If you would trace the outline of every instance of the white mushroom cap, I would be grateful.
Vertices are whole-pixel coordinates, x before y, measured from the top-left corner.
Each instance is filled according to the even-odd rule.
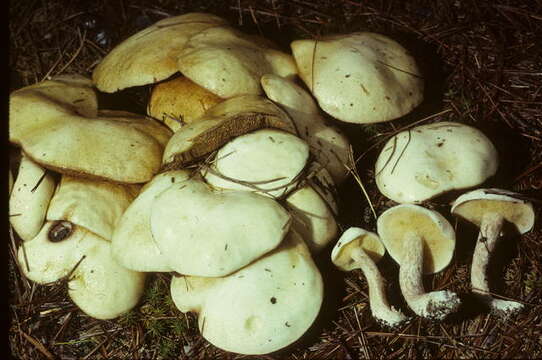
[[[158,84],[153,88],[147,109],[147,114],[155,119],[163,121],[174,133],[176,131],[185,124],[189,124],[195,121],[199,118],[211,107],[222,101],[222,99],[183,76],[170,80]]]
[[[98,236],[82,228],[67,222],[47,222],[35,239],[23,243],[18,252],[18,261],[23,272],[30,280],[43,284],[53,282],[70,275],[67,283],[71,299],[87,314],[98,319],[110,319],[118,316],[134,307],[143,293],[144,285],[144,274],[131,271],[119,265],[112,260],[110,253],[110,244]]]
[[[102,91],[111,93],[128,87],[144,85],[154,83],[167,78],[178,71],[176,60],[178,56],[190,37],[210,27],[227,24],[226,20],[211,14],[201,13],[189,13],[181,15],[161,20],[149,27],[133,35],[115,47],[102,61],[95,69],[93,73],[93,80],[97,87]]]
[[[13,186],[14,184],[13,175],[11,171],[11,169],[9,169],[8,174],[8,186],[9,192],[8,190],[8,195],[11,195]]]
[[[297,40],[291,43],[292,51],[299,69],[300,76],[316,98],[321,108],[327,113],[339,120],[352,123],[372,123],[392,120],[408,113],[423,100],[423,81],[414,60],[402,46],[385,36],[366,32],[359,32],[346,35],[334,36],[316,40]]]
[[[63,175],[61,180],[50,202],[47,214],[47,221],[57,221],[62,220],[70,222],[92,232],[109,241],[112,239],[113,232],[118,221],[139,191],[139,185],[122,185],[103,181],[91,180]]]
[[[198,323],[202,336],[214,345],[224,350],[244,354],[266,354],[286,347],[301,337],[313,323],[320,309],[323,298],[323,284],[321,276],[301,238],[292,231],[280,247],[246,267],[226,277],[218,278],[174,277],[171,284],[171,294],[176,305],[182,312],[195,311],[199,313]]]
[[[289,79],[272,74],[266,74],[261,79],[262,86],[266,94],[269,98],[283,107],[288,113],[294,121],[300,137],[307,141],[317,161],[327,168],[333,177],[336,183],[340,183],[347,177],[348,173],[345,165],[352,167],[349,155],[350,143],[346,137],[335,127],[327,125],[321,116],[317,105],[309,94],[302,88]]]
[[[389,139],[380,154],[375,164],[376,182],[380,192],[390,199],[400,203],[418,203],[454,189],[462,189],[479,185],[496,172],[498,165],[497,151],[489,139],[480,131],[472,127],[460,123],[448,122],[440,122],[420,126],[401,132]]]
[[[270,47],[268,42],[258,37],[248,35],[229,27],[221,26],[207,29],[192,37],[183,49],[178,59],[178,69],[186,76],[199,85],[222,98],[229,98],[245,94],[261,94],[260,79],[262,75],[269,73],[285,76],[294,76],[297,72],[297,68],[291,55],[279,51]]]
[[[157,197],[151,207],[151,229],[153,237],[161,251],[167,259],[172,269],[180,274],[215,277],[227,275],[250,263],[278,246],[288,231],[290,223],[290,216],[279,204],[270,198],[244,191],[225,191],[215,190],[203,182],[192,179],[170,187]]]
[[[283,131],[272,129],[261,129],[235,138],[222,147],[217,153],[215,159],[209,167],[202,169],[205,180],[214,187],[226,189],[251,191],[276,198],[283,197],[296,187],[302,172],[305,168],[309,157],[309,148],[306,142],[291,134]]]
[[[263,97],[251,95],[245,95],[223,101],[208,110],[203,117],[196,122],[187,125],[178,130],[171,138],[165,148],[162,161],[163,169],[170,170],[184,167],[204,157],[225,144],[230,140],[251,131],[267,127],[280,129],[296,134],[295,128],[289,116],[276,105]]]
[[[63,99],[59,90],[55,92],[60,99],[51,98],[44,89],[49,85],[41,84],[38,91],[35,86],[16,91],[10,97],[10,141],[20,145],[29,157],[44,167],[65,174],[102,179],[124,183],[138,183],[147,181],[159,170],[163,147],[172,133],[167,128],[154,120],[133,114],[118,116],[87,117],[80,114],[77,108],[65,102],[70,98]],[[89,149],[99,149],[99,151],[89,151]],[[71,88],[66,84],[66,90]]]
[[[51,174],[37,164],[32,161],[23,154],[19,168],[18,174],[9,201],[9,216],[10,222],[15,230],[22,240],[27,241],[35,237],[42,227],[50,201],[55,189],[56,184]]]
[[[354,248],[360,248],[370,257],[372,261],[376,263],[384,256],[386,249],[377,234],[358,227],[351,227],[344,232],[334,247],[331,254],[331,259],[336,266],[343,271],[351,271],[360,267],[351,256],[351,253]]]
[[[292,228],[302,236],[312,253],[317,253],[321,250],[337,236],[338,228],[334,214],[329,205],[315,189],[317,185],[313,184],[307,184],[289,194],[285,200],[285,205],[292,217]]]
[[[489,188],[487,189],[479,189],[468,192],[460,196],[453,202],[451,212],[472,223],[479,227],[482,221],[483,215],[486,213],[494,212],[498,213],[508,222],[514,225],[520,234],[524,234],[533,228],[535,220],[535,215],[532,203],[518,198],[516,193],[506,190]]]
[[[435,211],[420,206],[408,204],[393,206],[381,214],[377,220],[378,233],[381,239],[390,255],[398,264],[402,264],[403,255],[404,253],[403,240],[408,232],[413,232],[422,238],[424,244],[423,271],[426,275],[438,272],[447,267],[453,256],[456,241],[455,232],[452,226],[442,215]]]
[[[190,174],[186,171],[168,171],[160,174],[156,176],[148,183],[144,186],[139,194],[125,211],[117,223],[112,238],[112,255],[120,264],[131,270],[149,272],[168,272],[172,270],[164,256],[158,247],[152,236],[150,222],[152,205],[156,197],[171,186],[182,182],[188,179]]]

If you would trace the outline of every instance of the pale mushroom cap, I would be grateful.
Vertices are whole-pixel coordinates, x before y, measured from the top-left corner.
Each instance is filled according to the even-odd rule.
[[[226,21],[214,15],[203,13],[189,13],[182,15],[168,18],[161,20],[149,27],[133,35],[115,47],[102,61],[95,69],[93,73],[93,81],[99,90],[111,93],[129,87],[151,84],[167,78],[177,72],[177,58],[190,37],[210,27],[227,24]]]
[[[446,122],[440,122],[420,126],[401,132],[391,138],[383,148],[376,162],[375,169],[377,186],[382,194],[398,203],[418,203],[439,195],[450,190],[467,188],[479,185],[496,172],[498,165],[498,158],[496,149],[489,139],[480,131],[472,127],[460,123]]]
[[[390,208],[380,215],[377,221],[377,227],[380,238],[390,255],[398,264],[402,264],[403,250],[403,238],[408,232],[413,232],[421,238],[424,244],[423,271],[426,274],[436,273],[444,269],[450,262],[453,256],[456,241],[454,229],[451,225],[442,215],[435,211],[427,209],[417,205],[407,204],[403,204]]]
[[[172,171],[158,174],[148,183],[144,186],[139,194],[127,208],[118,221],[113,233],[112,242],[112,255],[120,264],[131,270],[149,272],[168,272],[172,270],[163,254],[152,237],[150,221],[152,205],[156,197],[171,186],[182,182],[188,179],[190,174],[186,171]]]
[[[408,113],[423,100],[423,80],[412,56],[398,43],[382,35],[365,32],[359,32],[346,35],[328,37],[320,40],[297,40],[291,43],[292,51],[299,69],[300,76],[316,98],[321,108],[330,115],[339,120],[352,123],[372,123],[392,120]]]
[[[175,184],[164,191],[155,199],[151,209],[151,229],[153,237],[161,251],[167,258],[172,269],[181,274],[200,276],[224,276],[237,270],[277,247],[283,239],[289,229],[290,218],[287,212],[276,202],[270,198],[244,191],[226,191],[214,190],[202,181],[188,180],[180,184]]]
[[[162,161],[164,169],[175,169],[184,167],[220,148],[230,140],[251,131],[263,128],[276,128],[296,134],[294,125],[288,115],[272,102],[260,96],[245,95],[223,101],[208,110],[203,117],[196,122],[187,125],[178,130],[171,138],[165,148]]]
[[[19,168],[18,174],[9,199],[9,220],[14,229],[23,241],[27,241],[35,237],[42,227],[50,201],[55,189],[56,184],[51,174],[47,174],[45,169],[32,161],[23,154]]]
[[[221,26],[207,29],[192,37],[182,51],[178,59],[178,69],[186,76],[199,85],[222,98],[228,98],[245,94],[261,94],[260,79],[263,74],[272,73],[282,76],[294,76],[298,71],[292,56],[269,47],[267,41],[262,41],[257,37],[248,35],[229,27]]]
[[[125,185],[102,181],[84,179],[63,175],[54,195],[51,200],[47,212],[47,221],[66,220],[96,234],[107,241],[111,241],[114,229],[121,216],[136,196],[140,187],[136,185]]]
[[[306,185],[290,193],[286,199],[286,206],[292,217],[292,228],[302,236],[312,253],[316,253],[320,251],[337,236],[338,227],[334,215],[327,203],[311,185]]]
[[[47,125],[55,117],[67,114],[76,114],[91,117],[97,116],[98,101],[90,79],[77,75],[62,75],[22,88],[10,94],[9,105],[9,141],[19,144],[22,138],[35,131],[41,131],[40,128]]]
[[[357,227],[350,227],[343,233],[332,250],[331,257],[332,261],[337,267],[343,271],[350,271],[359,267],[351,256],[351,252],[356,248],[361,248],[376,264],[387,251],[377,234]]]
[[[8,174],[8,195],[11,195],[12,190],[14,183],[13,175],[12,174],[11,169],[9,169]]]
[[[144,290],[144,274],[131,271],[122,267],[112,260],[109,242],[83,228],[70,223],[63,222],[47,222],[35,238],[22,244],[18,251],[18,261],[25,276],[31,280],[41,284],[51,283],[70,275],[67,284],[71,299],[86,313],[94,318],[103,319],[113,318],[133,308],[137,303]]]
[[[158,120],[162,121],[174,132],[178,130],[183,124],[190,124],[200,117],[211,107],[222,101],[222,99],[196,84],[186,77],[182,76],[177,78],[158,84],[153,88],[147,109],[148,115]]]
[[[335,216],[339,214],[338,195],[338,191],[335,183],[331,175],[327,169],[314,160],[308,167],[306,180],[313,188],[319,194],[329,207]]]
[[[301,238],[292,232],[279,248],[246,267],[224,278],[206,279],[187,277],[174,277],[171,284],[172,297],[177,306],[184,311],[199,311],[198,323],[202,336],[214,345],[224,350],[244,354],[266,354],[286,347],[301,337],[313,323],[321,307],[323,296],[323,284],[321,276]]]
[[[336,183],[342,182],[346,177],[348,173],[345,165],[352,167],[349,157],[350,142],[337,128],[327,125],[321,116],[317,105],[309,93],[289,79],[272,74],[266,74],[261,79],[261,83],[266,95],[272,100],[282,106],[291,117],[295,124],[300,137],[307,141],[316,159],[328,169],[332,175]]]
[[[513,224],[520,234],[526,233],[533,228],[535,220],[535,215],[532,203],[521,199],[517,197],[519,194],[500,189],[477,189],[464,194],[457,198],[452,205],[451,213],[459,216],[479,227],[483,216],[488,213],[497,213],[504,217],[506,221]]]
[[[276,198],[283,197],[296,187],[302,172],[305,168],[309,157],[309,148],[306,142],[291,134],[283,131],[272,129],[262,129],[238,137],[230,141],[219,150],[210,168],[202,170],[205,180],[214,187],[226,189],[251,191]]]
[[[30,88],[15,92],[10,98],[10,126],[13,130],[10,135],[10,141],[20,145],[28,156],[41,165],[58,172],[85,177],[103,179],[124,183],[138,183],[148,181],[159,168],[164,144],[171,135],[169,129],[152,119],[126,113],[122,116],[89,117],[81,115],[75,107],[60,100],[52,99],[42,92]]]

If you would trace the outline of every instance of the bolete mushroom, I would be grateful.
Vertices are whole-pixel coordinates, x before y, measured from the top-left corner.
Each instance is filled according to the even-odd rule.
[[[376,234],[357,227],[351,227],[342,234],[332,251],[331,258],[334,264],[342,271],[351,271],[355,269],[360,269],[363,273],[367,282],[369,293],[369,303],[372,315],[380,325],[391,328],[398,328],[410,319],[401,312],[389,305],[386,294],[386,282],[379,270],[376,264],[382,257],[385,253],[386,249]]]
[[[174,134],[165,147],[162,162],[162,170],[173,170],[182,168],[201,160],[207,155],[221,147],[229,141],[248,132],[263,128],[277,128],[295,134],[296,131],[292,121],[286,113],[269,100],[259,96],[245,95],[223,101],[209,109],[198,121],[183,127]]]
[[[163,19],[131,36],[118,45],[98,64],[93,73],[93,81],[97,88],[104,92],[110,93],[129,87],[151,84],[165,79],[177,72],[177,57],[186,44],[190,37],[210,27],[228,24],[225,20],[215,15],[203,13],[189,13]]]
[[[306,142],[298,137],[287,132],[274,129],[261,129],[235,138],[219,149],[214,159],[209,166],[202,169],[205,180],[210,184],[217,188],[251,191],[275,198],[282,198],[295,188],[309,159],[309,148]]]
[[[163,121],[174,133],[182,126],[191,123],[202,116],[209,108],[224,100],[196,84],[186,77],[181,76],[174,79],[157,84],[152,90],[147,110],[147,114],[155,119]]]
[[[24,275],[31,280],[40,284],[48,284],[64,278],[67,282],[69,295],[79,308],[92,317],[99,319],[109,319],[114,318],[134,307],[143,293],[145,275],[125,268],[113,261],[110,254],[110,243],[99,236],[81,227],[66,221],[47,222],[35,238],[23,243],[19,249],[17,258]]]
[[[14,185],[14,189],[11,193],[9,200],[9,220],[14,229],[23,241],[27,241],[35,237],[39,232],[43,225],[49,204],[56,187],[55,181],[51,174],[23,154],[19,168],[18,174]]]
[[[150,223],[153,238],[172,269],[180,274],[210,277],[225,276],[250,263],[278,246],[290,228],[290,216],[277,202],[267,197],[245,191],[223,190],[214,189],[202,181],[191,179],[178,184],[174,184],[157,196],[151,207]]]
[[[180,170],[178,171],[170,171],[159,174],[143,187],[138,195],[128,207],[118,221],[113,233],[112,242],[112,255],[120,264],[131,270],[147,272],[168,272],[172,270],[156,243],[152,236],[150,222],[152,205],[157,196],[174,184],[181,183],[189,178],[190,172]]]
[[[230,27],[224,26],[218,26],[204,30],[190,38],[178,57],[178,67],[181,73],[199,85],[222,98],[228,98],[248,94],[258,95],[262,93],[260,82],[261,76],[269,73],[287,77],[297,75],[297,68],[292,56],[278,50],[269,42],[259,37],[247,35]]]
[[[289,79],[272,74],[267,74],[261,77],[261,83],[266,95],[273,101],[283,107],[293,120],[296,126],[299,136],[308,143],[317,161],[325,167],[332,175],[335,183],[339,184],[347,177],[348,173],[345,166],[352,167],[349,154],[350,148],[350,142],[337,128],[326,124],[320,113],[317,105],[313,99],[305,90]]]
[[[294,232],[290,233],[279,247],[251,264],[228,276],[219,278],[211,278],[184,276],[173,277],[171,284],[171,293],[173,301],[182,312],[192,311],[198,313],[198,326],[203,337],[216,346],[224,350],[242,354],[260,355],[269,353],[285,347],[299,339],[313,323],[319,312],[323,298],[323,281],[302,238]]]
[[[399,280],[402,293],[409,307],[419,316],[436,320],[441,320],[458,308],[460,304],[460,300],[456,294],[448,290],[436,291],[426,293],[423,286],[422,275],[435,273],[444,269],[451,261],[455,246],[455,233],[449,222],[437,212],[417,205],[403,204],[391,208],[382,213],[377,220],[378,233],[387,250],[393,259],[400,265]]]
[[[399,203],[419,203],[451,190],[468,188],[479,185],[496,172],[498,165],[497,151],[489,139],[480,131],[472,127],[460,123],[448,122],[440,122],[431,124],[419,126],[400,132],[389,139],[378,157],[375,167],[376,181],[378,188],[383,195]]]
[[[520,311],[524,305],[518,302],[494,298],[491,294],[488,282],[488,266],[491,256],[495,249],[498,240],[502,235],[501,230],[504,222],[512,224],[519,234],[523,234],[531,230],[534,225],[535,216],[532,204],[520,198],[518,194],[509,191],[498,189],[478,189],[459,196],[452,204],[452,213],[457,216],[479,227],[480,229],[475,248],[471,268],[471,281],[472,291],[488,304],[492,311],[501,316],[506,317]]]
[[[352,123],[372,123],[392,120],[407,114],[423,100],[423,79],[413,58],[400,44],[383,35],[366,32],[358,32],[345,35],[328,36],[317,40],[297,40],[291,43],[292,52],[299,69],[300,76],[317,100],[321,108],[330,115],[339,120]]]

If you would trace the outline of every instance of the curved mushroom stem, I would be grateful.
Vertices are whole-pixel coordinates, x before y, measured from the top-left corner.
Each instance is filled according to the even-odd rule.
[[[356,262],[366,278],[368,284],[369,294],[369,302],[371,311],[373,316],[380,325],[391,328],[395,328],[399,327],[411,319],[404,315],[401,311],[396,309],[389,305],[385,290],[385,285],[386,283],[374,261],[367,254],[362,248],[355,248],[352,253],[351,256]]]
[[[409,307],[419,316],[435,320],[442,320],[449,314],[455,311],[459,307],[460,303],[458,296],[454,293],[446,290],[442,291],[425,292],[422,279],[423,271],[423,265],[424,245],[422,239],[414,232],[409,232],[405,237],[404,248],[404,255],[400,266],[399,277],[400,285],[402,293]]]
[[[500,234],[503,222],[503,218],[500,214],[494,213],[487,213],[483,215],[476,245],[473,257],[471,269],[471,281],[472,291],[483,301],[488,304],[492,311],[501,316],[506,317],[520,311],[523,307],[522,303],[493,298],[490,293],[487,276],[488,265],[490,256],[494,249]]]

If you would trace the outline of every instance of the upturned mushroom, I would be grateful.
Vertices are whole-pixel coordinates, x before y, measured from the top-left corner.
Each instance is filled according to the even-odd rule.
[[[309,148],[306,142],[290,133],[274,129],[261,129],[235,138],[219,149],[214,159],[209,166],[203,168],[202,172],[206,182],[217,188],[250,191],[275,198],[281,198],[285,196],[296,187],[308,162],[309,156]]]
[[[317,100],[322,110],[339,120],[352,123],[372,123],[392,120],[407,114],[423,100],[423,79],[413,58],[400,44],[383,35],[365,32],[358,32],[345,35],[328,36],[317,40],[297,40],[291,43],[292,52],[299,69],[300,76]]]
[[[178,57],[178,67],[182,74],[204,88],[222,98],[228,98],[248,94],[258,95],[262,93],[260,82],[261,76],[265,74],[275,74],[286,77],[297,75],[297,68],[292,56],[278,50],[269,41],[256,36],[251,36],[227,26],[219,26],[204,30],[190,38]]]
[[[10,95],[10,141],[20,146],[28,157],[44,167],[64,174],[123,183],[139,183],[148,181],[159,169],[163,148],[171,135],[169,129],[152,119],[131,114],[107,113],[99,117],[95,102],[95,93],[80,79],[76,81],[47,81],[18,90]],[[89,149],[99,149],[99,151],[89,151]]]
[[[479,231],[471,267],[471,281],[472,291],[490,307],[492,311],[501,316],[508,317],[520,311],[524,306],[518,302],[495,298],[491,295],[488,280],[488,264],[497,244],[498,240],[502,235],[502,227],[505,222],[512,224],[519,234],[523,234],[531,230],[534,225],[535,216],[532,204],[528,201],[521,199],[519,194],[499,189],[479,189],[463,194],[453,202],[451,213],[479,227]]]
[[[228,24],[225,20],[212,14],[200,13],[188,13],[182,15],[163,19],[131,36],[118,45],[98,64],[93,73],[93,81],[97,88],[104,92],[114,92],[130,87],[151,84],[165,79],[177,72],[177,58],[191,36],[211,27]]]
[[[326,124],[320,113],[317,105],[312,98],[305,90],[289,79],[272,74],[267,74],[261,77],[261,83],[266,95],[273,101],[283,107],[293,120],[300,138],[304,139],[309,144],[311,152],[319,163],[323,165],[332,175],[335,183],[339,184],[347,177],[348,172],[345,166],[352,167],[349,155],[350,149],[350,142],[337,128]]]
[[[319,271],[311,258],[307,247],[299,235],[291,231],[280,247],[238,271],[225,277],[217,278],[178,276],[173,277],[171,284],[172,299],[180,311],[185,312],[191,311],[198,313],[198,326],[202,336],[214,345],[224,350],[242,354],[260,355],[279,350],[291,344],[300,338],[312,324],[318,315],[323,299],[323,282]]]
[[[23,243],[18,251],[17,258],[24,275],[31,280],[40,284],[48,284],[63,279],[67,281],[69,295],[78,307],[90,316],[99,319],[112,319],[128,311],[136,305],[143,292],[145,275],[125,268],[113,261],[110,254],[110,243],[99,236],[81,227],[66,221],[54,221],[46,223],[36,237]]]
[[[174,133],[182,126],[193,122],[200,117],[211,107],[224,100],[222,99],[183,76],[157,84],[152,90],[147,110],[147,115],[164,122]]]
[[[11,224],[16,232],[22,240],[27,241],[35,237],[39,232],[43,225],[49,204],[56,187],[55,181],[51,174],[23,154],[19,168],[18,174],[14,184],[14,189],[11,193],[9,200],[9,219]]]
[[[202,181],[191,179],[178,184],[174,184],[157,196],[152,205],[150,220],[152,236],[164,256],[173,270],[181,274],[210,277],[225,276],[245,266],[275,248],[280,244],[290,228],[290,216],[277,202],[267,197],[245,191],[225,190],[214,189]]]
[[[115,227],[112,239],[112,256],[122,265],[131,270],[147,272],[168,272],[172,270],[163,254],[152,237],[150,220],[152,205],[155,199],[164,191],[175,184],[178,184],[190,178],[190,172],[180,170],[178,171],[170,171],[159,174],[143,187],[138,195],[128,207],[118,221]]]
[[[162,164],[162,170],[173,170],[180,169],[199,161],[231,140],[246,133],[263,128],[275,128],[296,134],[295,126],[289,116],[275,104],[269,100],[259,96],[245,95],[226,100],[210,108],[198,121],[180,128],[171,138],[164,149]]]
[[[367,282],[369,293],[369,303],[372,315],[380,325],[391,328],[397,328],[409,321],[409,318],[400,311],[389,305],[386,294],[386,282],[378,269],[376,264],[385,253],[386,249],[380,240],[377,234],[355,227],[351,227],[342,234],[332,251],[331,258],[334,264],[342,271],[351,271],[355,269],[360,269],[363,273]]]
[[[375,169],[376,184],[383,195],[399,203],[419,203],[437,196],[451,190],[463,189],[479,185],[495,174],[498,166],[497,151],[489,139],[481,132],[475,128],[460,123],[448,122],[438,122],[431,124],[419,126],[401,132],[391,137],[384,146],[376,162]]]
[[[435,273],[444,269],[451,261],[455,246],[455,233],[449,222],[437,212],[417,205],[403,204],[391,208],[382,213],[377,220],[378,233],[387,250],[393,259],[400,265],[399,280],[402,293],[409,307],[419,316],[436,320],[441,320],[459,308],[460,300],[456,294],[448,290],[436,291],[426,293],[423,286],[422,275]]]

